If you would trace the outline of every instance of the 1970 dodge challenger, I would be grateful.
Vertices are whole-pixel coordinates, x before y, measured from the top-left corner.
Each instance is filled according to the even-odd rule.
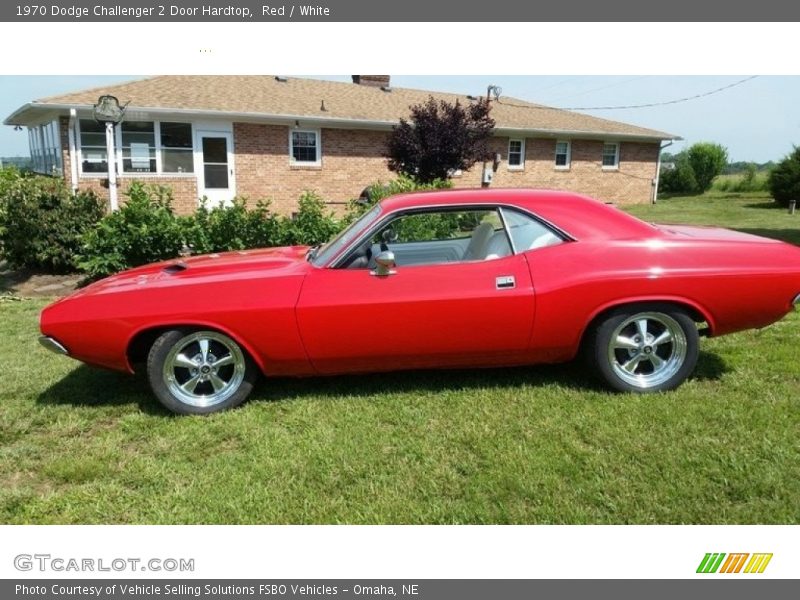
[[[699,338],[766,326],[784,317],[800,299],[800,247],[725,229],[648,224],[606,204],[568,192],[485,189],[417,193],[391,197],[378,204],[331,241],[319,247],[285,247],[180,258],[127,271],[95,283],[45,308],[41,316],[42,342],[47,348],[87,363],[129,372],[145,367],[153,392],[166,407],[178,413],[205,414],[233,407],[246,400],[259,373],[269,376],[302,376],[406,369],[513,365],[569,361],[582,352],[599,375],[617,391],[651,392],[675,388],[691,374],[697,361]]]

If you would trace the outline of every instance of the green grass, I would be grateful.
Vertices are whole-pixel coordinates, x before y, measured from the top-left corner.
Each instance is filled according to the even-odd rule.
[[[763,194],[768,192],[768,187],[769,171],[757,171],[749,182],[745,173],[729,174],[724,174],[715,178],[712,185],[712,191],[724,193],[727,192],[752,193],[758,192]]]
[[[237,410],[205,418],[169,416],[151,397],[142,378],[95,370],[46,352],[35,343],[37,316],[45,301],[0,302],[0,523],[799,523],[800,478],[798,333],[800,314],[793,314],[768,329],[703,341],[698,373],[676,392],[647,396],[612,394],[592,381],[578,365],[507,369],[409,373],[261,382],[252,400]],[[800,220],[761,206],[759,199],[673,199],[631,211],[651,220],[735,224],[788,235]]]
[[[712,191],[702,196],[675,197],[659,201],[656,205],[645,204],[625,207],[627,211],[644,220],[665,223],[687,223],[725,227],[781,240],[800,245],[800,211],[793,215],[788,214],[787,208],[778,206],[766,193],[758,192],[740,194]]]

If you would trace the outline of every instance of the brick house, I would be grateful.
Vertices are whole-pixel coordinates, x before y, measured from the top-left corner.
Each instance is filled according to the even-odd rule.
[[[105,127],[93,119],[93,106],[101,95],[110,94],[128,105],[123,122],[116,129],[113,141],[121,198],[133,179],[172,186],[177,212],[192,212],[202,196],[212,205],[242,195],[250,200],[271,199],[274,210],[289,215],[303,190],[314,190],[332,205],[347,203],[371,183],[392,178],[384,155],[386,137],[400,118],[409,116],[409,107],[433,98],[466,103],[477,100],[470,96],[390,87],[389,76],[353,76],[353,83],[266,76],[161,76],[37,100],[24,105],[5,120],[5,124],[28,127],[32,159],[38,171],[63,176],[74,189],[90,188],[107,197],[108,175]],[[662,141],[680,138],[671,134],[503,97],[493,102],[492,115],[496,122],[494,145],[498,158],[491,186],[567,189],[623,204],[653,201]],[[456,187],[480,187],[483,175],[480,165],[467,172],[454,175]]]

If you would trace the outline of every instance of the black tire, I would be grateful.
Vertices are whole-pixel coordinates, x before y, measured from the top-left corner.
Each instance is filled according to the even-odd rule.
[[[689,377],[695,369],[699,352],[699,337],[696,324],[684,310],[674,305],[658,303],[621,307],[606,314],[589,333],[586,351],[587,359],[603,381],[616,390],[624,392],[650,393],[675,389]]]
[[[205,415],[233,408],[244,402],[251,392],[258,375],[258,369],[244,349],[230,337],[215,331],[207,330],[170,330],[158,337],[150,349],[147,362],[147,375],[150,386],[158,400],[170,411],[180,414]]]

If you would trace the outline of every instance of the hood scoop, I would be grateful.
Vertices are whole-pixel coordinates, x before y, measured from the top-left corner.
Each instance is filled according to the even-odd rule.
[[[188,265],[183,261],[172,263],[164,268],[163,271],[168,274],[176,274],[184,271],[188,269]]]

